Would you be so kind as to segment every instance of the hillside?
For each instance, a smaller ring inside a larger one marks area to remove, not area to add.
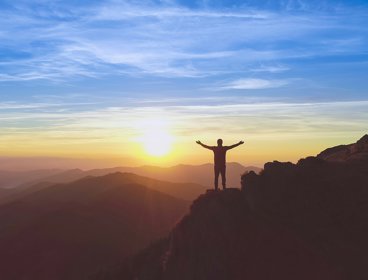
[[[67,184],[58,184],[50,186],[21,197],[12,202],[0,206],[0,263],[1,279],[23,279],[47,280],[82,279],[87,275],[136,252],[161,237],[167,234],[170,229],[187,210],[188,203],[184,201],[148,188],[144,184],[149,182],[149,178],[145,178],[139,183],[133,180],[134,175],[116,173],[100,177],[89,177]],[[159,188],[159,182],[155,181],[156,187]]]
[[[29,195],[35,192],[39,191],[48,187],[54,185],[54,183],[46,182],[40,182],[26,188],[9,188],[4,189],[0,188],[0,205],[8,203]]]
[[[174,228],[168,236],[125,262],[100,272],[94,279],[137,279],[142,280],[193,279],[199,280],[212,279],[224,280],[251,279],[259,280],[278,279],[328,279],[359,280],[368,279],[367,266],[368,252],[368,162],[362,156],[360,161],[326,161],[316,156],[300,160],[297,164],[274,162],[267,163],[260,174],[250,172],[242,176],[242,190],[231,189],[219,192],[210,192],[201,196],[192,204],[190,212]]]

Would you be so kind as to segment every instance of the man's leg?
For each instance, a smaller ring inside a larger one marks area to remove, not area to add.
[[[214,173],[215,177],[214,182],[216,192],[218,189],[218,178],[220,173],[220,169],[219,168],[215,166],[214,169]]]
[[[223,189],[226,189],[226,166],[223,166],[220,171],[221,176],[222,180],[222,183]]]

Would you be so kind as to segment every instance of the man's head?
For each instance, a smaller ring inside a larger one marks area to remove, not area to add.
[[[222,146],[223,142],[223,140],[222,139],[218,139],[217,142],[218,146]]]

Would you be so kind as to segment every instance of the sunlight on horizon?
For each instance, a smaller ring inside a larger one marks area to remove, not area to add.
[[[169,154],[171,150],[172,142],[173,140],[171,135],[167,132],[162,130],[163,131],[156,131],[152,130],[146,132],[143,139],[143,143],[145,150],[148,154],[152,156],[159,157],[165,156]]]
[[[168,123],[163,119],[158,118],[156,119],[148,119],[141,121],[138,125],[138,130],[141,135],[138,139],[144,149],[146,155],[153,157],[160,158],[164,157],[168,155],[172,152],[172,146],[174,138],[170,131]]]

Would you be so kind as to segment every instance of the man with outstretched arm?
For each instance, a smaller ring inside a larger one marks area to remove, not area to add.
[[[238,146],[244,143],[244,141],[241,141],[236,144],[229,146],[223,146],[223,140],[218,138],[217,142],[218,146],[209,146],[204,144],[199,141],[196,141],[196,143],[207,149],[213,150],[214,154],[214,173],[215,177],[214,182],[216,192],[218,189],[218,178],[221,173],[222,183],[223,189],[226,189],[226,154],[227,150],[229,150]]]

